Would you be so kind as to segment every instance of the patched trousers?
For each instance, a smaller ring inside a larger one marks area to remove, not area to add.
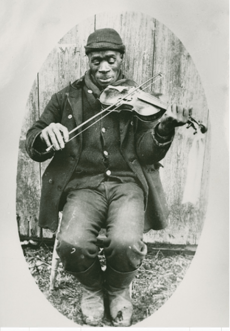
[[[85,271],[96,261],[99,250],[97,243],[97,237],[101,228],[106,228],[106,238],[104,241],[104,251],[107,263],[116,270],[122,272],[129,272],[137,269],[147,252],[146,246],[142,241],[144,226],[144,200],[143,191],[139,185],[135,183],[121,183],[110,181],[104,181],[96,189],[80,189],[71,191],[68,195],[66,203],[63,210],[63,215],[58,240],[57,252],[61,259],[65,270],[73,273]]]

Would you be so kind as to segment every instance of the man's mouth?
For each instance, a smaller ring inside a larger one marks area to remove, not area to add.
[[[102,83],[107,83],[111,81],[112,77],[107,77],[109,78],[99,78],[99,81]]]

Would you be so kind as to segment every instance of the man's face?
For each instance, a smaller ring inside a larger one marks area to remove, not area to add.
[[[104,88],[114,83],[117,79],[119,75],[123,59],[123,55],[119,52],[110,50],[106,50],[104,51],[98,51],[92,52],[88,55],[89,61],[89,65],[92,77],[95,84],[101,88]]]

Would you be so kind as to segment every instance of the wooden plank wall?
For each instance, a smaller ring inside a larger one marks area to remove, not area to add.
[[[148,89],[163,93],[169,102],[193,107],[193,113],[194,117],[208,124],[208,109],[203,89],[196,69],[190,56],[178,38],[166,27],[156,20],[140,13],[103,13],[90,18],[72,29],[62,38],[50,54],[39,72],[32,87],[27,104],[27,112],[23,123],[19,147],[17,186],[17,217],[20,235],[49,237],[53,235],[47,230],[40,231],[37,224],[41,181],[41,176],[47,164],[39,164],[30,160],[25,151],[24,145],[26,131],[39,116],[52,94],[83,75],[87,68],[87,58],[84,52],[84,47],[88,36],[95,28],[110,27],[116,29],[121,35],[127,49],[123,68],[127,76],[134,79],[138,83],[142,83],[160,71],[164,74],[164,78],[156,82]],[[178,129],[172,146],[166,157],[162,162],[164,167],[161,171],[162,180],[171,212],[170,217],[170,226],[162,231],[151,231],[145,236],[148,240],[171,244],[197,244],[203,227],[207,203],[208,180],[210,153],[210,128],[207,134],[201,137],[193,136],[193,130],[183,127]],[[189,173],[191,178],[192,174],[201,175],[196,188],[198,192],[197,197],[193,202],[183,200]],[[195,162],[196,152],[191,155],[193,150],[200,154],[199,159]]]

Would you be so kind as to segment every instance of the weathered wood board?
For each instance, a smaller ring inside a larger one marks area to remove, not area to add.
[[[32,236],[36,237],[40,235],[40,230],[38,226],[38,212],[40,196],[41,187],[40,178],[40,167],[39,163],[33,162],[28,156],[25,150],[25,143],[26,133],[29,128],[38,118],[38,89],[37,78],[32,87],[27,104],[26,109],[26,115],[23,124],[20,137],[19,146],[18,162],[17,181],[17,204],[16,208],[19,231],[20,235]]]
[[[169,103],[175,103],[188,107],[193,107],[193,117],[208,125],[208,108],[199,75],[190,56],[178,38],[165,26],[153,18],[144,15],[140,13],[125,12],[123,13],[102,13],[88,19],[75,27],[64,36],[50,54],[39,72],[37,83],[33,85],[28,103],[28,113],[23,124],[21,140],[25,139],[25,133],[28,128],[44,109],[52,94],[61,89],[83,75],[88,68],[84,48],[89,34],[96,29],[107,27],[115,28],[121,36],[126,47],[126,54],[124,59],[123,68],[126,75],[140,84],[159,72],[163,73],[163,79],[157,81],[146,90],[163,93]],[[171,211],[169,228],[161,231],[152,231],[147,237],[152,241],[174,244],[197,244],[202,230],[206,210],[210,153],[210,131],[199,139],[193,135],[193,130],[182,127],[177,129],[172,146],[162,163],[164,167],[160,171],[168,203]],[[27,158],[20,143],[18,173],[17,212],[20,217],[20,234],[40,234],[36,221],[38,214],[40,187],[40,177],[48,163],[48,161],[40,166]],[[189,178],[199,178],[195,200],[190,203],[188,186]],[[43,236],[49,237],[50,233],[43,230]],[[193,161],[199,156],[197,163]]]

